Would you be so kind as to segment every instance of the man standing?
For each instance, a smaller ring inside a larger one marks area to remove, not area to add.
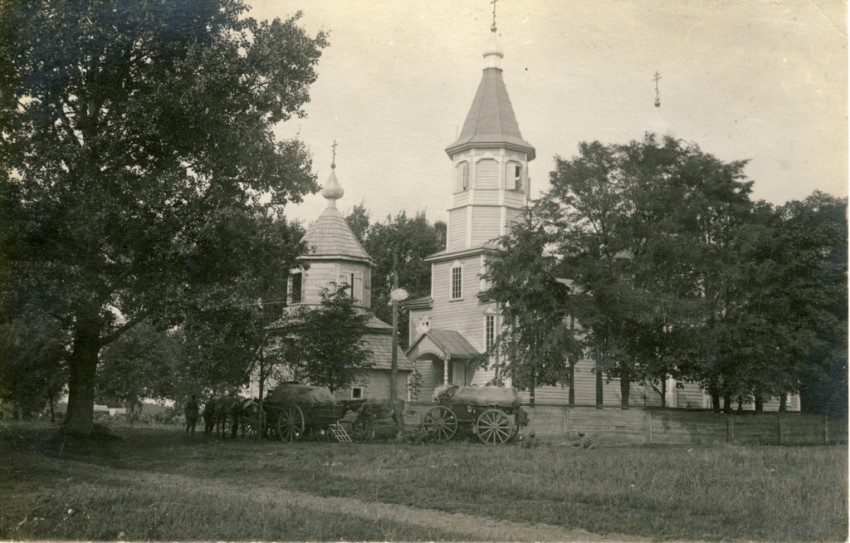
[[[199,407],[195,395],[192,395],[185,406],[184,411],[186,422],[186,426],[185,430],[187,435],[194,436],[196,424],[198,419],[199,411]]]

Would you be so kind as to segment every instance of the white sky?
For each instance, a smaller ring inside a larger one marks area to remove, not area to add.
[[[847,16],[843,0],[633,0],[499,0],[497,14],[504,78],[524,139],[536,147],[537,159],[530,164],[533,198],[547,188],[554,155],[574,157],[579,141],[625,142],[641,138],[654,116],[654,71],[661,72],[661,114],[675,136],[694,142],[723,161],[750,159],[746,175],[755,182],[754,197],[778,204],[819,190],[838,196],[847,196]],[[282,18],[302,9],[302,24],[312,35],[321,28],[330,32],[330,46],[323,52],[305,119],[295,119],[279,128],[280,136],[298,135],[311,148],[320,184],[329,176],[332,140],[338,141],[336,173],[346,193],[338,205],[344,213],[363,200],[375,222],[401,210],[426,211],[429,221],[445,220],[451,200],[451,164],[444,150],[454,140],[466,116],[481,77],[483,48],[489,39],[492,5],[486,0],[326,0],[310,2],[291,0],[247,0],[256,19]],[[327,205],[318,193],[286,213],[309,224]]]

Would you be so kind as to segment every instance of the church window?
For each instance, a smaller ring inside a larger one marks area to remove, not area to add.
[[[299,271],[291,274],[290,287],[290,299],[292,304],[301,303],[302,299],[302,273]]]
[[[363,397],[363,389],[360,387],[355,387],[351,389],[351,398],[354,399],[362,399]]]
[[[508,162],[507,164],[505,182],[507,191],[508,190],[522,191],[523,186],[522,183],[522,165],[516,162]]]
[[[469,162],[463,161],[457,165],[456,170],[456,192],[468,191],[469,187]]]
[[[495,315],[485,315],[485,351],[490,352],[493,347],[495,343]]]
[[[346,286],[344,292],[356,302],[361,301],[362,295],[362,277],[358,274],[352,272],[340,274],[338,284]]]
[[[451,269],[451,300],[457,300],[462,298],[462,266],[459,264],[455,264]]]

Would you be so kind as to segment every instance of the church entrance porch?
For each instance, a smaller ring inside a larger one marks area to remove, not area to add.
[[[420,336],[408,350],[406,354],[409,360],[413,360],[416,369],[422,377],[421,384],[417,396],[417,401],[430,401],[436,388],[442,385],[453,384],[463,386],[470,384],[480,361],[482,357],[460,333],[453,331],[431,330]]]

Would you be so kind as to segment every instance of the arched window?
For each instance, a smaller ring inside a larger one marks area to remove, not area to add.
[[[469,162],[463,161],[458,163],[456,167],[456,187],[455,192],[460,192],[469,190]]]
[[[522,176],[522,165],[517,162],[509,161],[506,166],[505,183],[506,190],[523,191]]]

